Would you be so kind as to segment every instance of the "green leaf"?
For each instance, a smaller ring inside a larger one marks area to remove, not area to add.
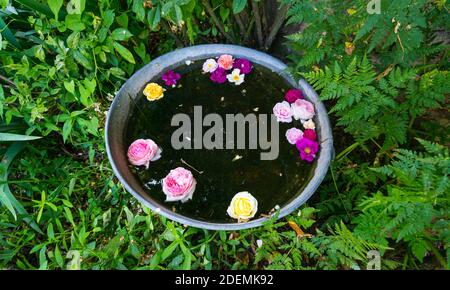
[[[64,86],[68,92],[69,92],[74,95],[75,93],[75,85],[74,80],[69,81],[71,82],[67,81],[64,81]]]
[[[114,20],[115,14],[113,10],[107,10],[102,14],[103,26],[107,28],[108,28],[113,24]]]
[[[51,10],[55,16],[55,19],[58,20],[58,14],[63,4],[63,0],[47,0],[47,2]]]
[[[162,7],[162,13],[161,11],[162,16],[167,17],[171,10],[174,4],[174,2],[169,1],[171,2],[166,2]]]
[[[147,20],[152,30],[154,31],[156,30],[159,23],[160,23],[161,17],[161,11],[160,6],[156,6],[158,7],[152,9],[148,14]]]
[[[127,39],[133,36],[127,29],[123,28],[116,28],[111,34],[111,38],[114,40],[122,41]]]
[[[64,260],[61,254],[59,247],[56,244],[54,252],[55,256],[56,263],[57,263],[60,268],[62,268],[64,265]]]
[[[135,64],[135,60],[131,52],[125,47],[119,43],[118,42],[114,42],[113,45],[115,49],[124,59],[133,64]]]
[[[79,14],[68,14],[65,19],[65,24],[67,28],[73,31],[81,31],[85,29],[86,28],[84,24],[81,19],[81,15]]]
[[[22,48],[21,47],[18,41],[14,35],[8,27],[2,18],[0,16],[0,27],[1,35],[10,43],[14,46],[18,48]]]
[[[39,268],[40,270],[44,270],[47,269],[48,261],[47,263],[46,251],[47,249],[45,244],[41,249],[39,253],[39,263],[40,267]]]
[[[234,15],[239,13],[245,8],[247,4],[247,0],[233,0],[232,7]]]
[[[0,7],[1,9],[5,9],[8,5],[9,4],[9,0],[0,0]]]
[[[180,26],[183,20],[183,16],[181,8],[177,5],[175,7],[175,13],[178,26],[179,24]]]
[[[219,12],[222,22],[225,22],[227,20],[230,13],[230,9],[223,6],[221,6]]]
[[[145,17],[145,10],[143,4],[143,0],[133,0],[132,11],[136,14],[136,18],[140,21],[143,21]]]
[[[71,119],[67,119],[69,120],[66,120],[63,126],[63,139],[64,143],[65,143],[72,130],[73,124],[73,120]]]
[[[109,72],[113,75],[117,77],[121,77],[125,76],[125,72],[121,69],[117,67],[113,67],[109,69]]]
[[[50,240],[53,240],[55,238],[53,224],[51,223],[49,223],[47,227],[47,235]]]
[[[92,62],[82,53],[78,50],[73,50],[73,56],[76,61],[84,67],[89,70],[93,70],[94,68]]]
[[[123,13],[117,17],[116,20],[119,25],[124,28],[127,28],[128,26],[128,21],[129,23],[128,16],[126,13]]]
[[[33,136],[17,134],[9,133],[0,133],[0,142],[11,141],[27,141],[34,140],[42,138],[43,137],[37,136]]]
[[[10,165],[16,156],[25,146],[25,142],[15,142],[9,147],[4,155],[2,160],[0,164],[0,199],[4,200],[8,200],[9,204],[13,205],[13,211],[10,211],[16,219],[15,210],[22,216],[24,221],[28,223],[34,230],[42,234],[44,234],[35,221],[30,217],[28,213],[23,206],[14,196],[11,192],[8,185],[7,181],[8,177],[8,169]]]
[[[77,49],[79,44],[80,38],[80,32],[76,31],[75,31],[67,37],[67,44],[69,48],[73,49]]]
[[[14,0],[17,2],[27,7],[31,8],[32,11],[36,11],[45,15],[49,18],[51,18],[54,16],[52,11],[48,6],[44,4],[39,1],[33,0]]]
[[[161,261],[163,261],[171,255],[178,246],[178,241],[174,241],[166,248],[164,250],[161,255]]]

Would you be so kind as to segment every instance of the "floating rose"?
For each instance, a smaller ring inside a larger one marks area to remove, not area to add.
[[[307,138],[301,138],[301,139],[297,141],[296,146],[300,153],[300,156],[302,160],[307,160],[305,161],[311,162],[313,161],[319,148],[318,143],[314,141]]]
[[[258,203],[256,199],[248,192],[239,192],[233,197],[229,206],[227,210],[228,215],[233,218],[238,219],[239,222],[244,222],[254,217],[257,211]]]
[[[308,120],[304,122],[303,123],[304,128],[307,129],[315,130],[315,124],[312,120],[311,118],[310,120]]]
[[[296,128],[291,128],[286,131],[286,137],[289,143],[294,145],[300,139],[304,136],[304,134],[300,129]]]
[[[153,101],[161,99],[164,95],[164,89],[159,84],[155,83],[150,83],[145,86],[143,93],[149,101]]]
[[[252,70],[252,65],[250,61],[246,59],[242,58],[240,59],[236,59],[233,64],[233,68],[238,69],[239,69],[241,73],[245,74],[249,74]]]
[[[211,73],[210,78],[213,82],[218,83],[222,83],[226,82],[227,78],[227,75],[225,69],[218,67],[215,71]]]
[[[311,129],[305,129],[303,133],[303,137],[314,141],[317,139],[317,135],[315,131]]]
[[[277,103],[273,108],[273,112],[276,117],[278,122],[283,122],[288,123],[292,122],[292,111],[290,106],[288,102],[284,101],[283,102]]]
[[[293,103],[291,105],[292,109],[292,113],[295,120],[301,119],[302,120],[306,120],[310,119],[315,115],[314,108],[313,104],[310,102],[303,99],[298,99]]]
[[[227,70],[231,69],[233,66],[233,64],[234,60],[232,56],[227,54],[225,54],[220,56],[217,62],[219,67],[224,69]]]
[[[215,71],[218,67],[218,66],[217,62],[213,59],[207,59],[204,63],[202,68],[204,73],[211,73]]]
[[[303,97],[302,92],[298,89],[291,89],[287,91],[285,95],[285,100],[290,103],[292,104],[293,103],[297,100],[299,99],[303,99]]]
[[[136,139],[129,147],[127,153],[128,159],[131,164],[137,166],[144,166],[148,169],[150,161],[154,161],[158,160],[161,156],[162,151],[153,140],[149,139]]]
[[[162,78],[167,86],[172,86],[176,85],[177,81],[181,78],[181,75],[180,74],[175,72],[171,70],[168,70],[162,77]]]
[[[229,82],[234,83],[236,84],[234,85],[238,85],[243,84],[245,75],[244,74],[240,74],[240,69],[234,69],[231,74],[229,74],[226,76]]]
[[[166,196],[166,201],[178,201],[185,202],[192,198],[194,192],[196,187],[196,181],[190,171],[182,167],[178,167],[170,171],[170,172],[162,181],[162,189]]]

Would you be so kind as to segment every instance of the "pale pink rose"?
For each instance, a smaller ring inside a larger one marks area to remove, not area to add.
[[[290,106],[288,102],[287,101],[283,101],[276,104],[273,108],[273,113],[276,117],[278,122],[283,122],[288,123],[292,122],[292,111]]]
[[[300,129],[296,128],[291,128],[286,131],[286,137],[289,143],[294,145],[299,139],[303,138],[303,133]]]
[[[234,60],[232,56],[230,55],[225,54],[220,56],[217,62],[219,66],[220,67],[226,70],[228,70],[232,68]]]
[[[312,103],[306,100],[302,99],[298,99],[293,103],[291,104],[292,112],[294,119],[297,120],[299,119],[304,120],[311,119],[315,114],[314,107]]]
[[[182,167],[178,167],[170,171],[170,172],[162,181],[162,189],[166,197],[166,201],[180,201],[185,202],[192,198],[196,185],[196,181],[190,171]]]
[[[144,166],[148,169],[150,161],[154,161],[158,160],[161,156],[162,151],[153,140],[149,139],[136,139],[129,147],[127,153],[128,159],[131,164],[137,166]]]

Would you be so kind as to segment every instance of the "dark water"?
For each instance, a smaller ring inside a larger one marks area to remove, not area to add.
[[[201,60],[195,64],[175,70],[183,74],[178,83],[182,88],[167,88],[163,98],[150,103],[142,94],[138,99],[133,113],[130,117],[126,134],[126,142],[127,146],[139,138],[151,138],[163,149],[162,158],[150,164],[149,169],[130,167],[139,178],[148,194],[159,201],[161,205],[186,216],[201,220],[215,222],[237,222],[226,214],[226,210],[233,196],[239,191],[249,191],[258,201],[258,211],[255,218],[267,213],[277,205],[282,207],[297,195],[310,179],[315,163],[311,164],[301,160],[295,146],[288,143],[285,137],[286,130],[294,126],[303,129],[299,120],[288,124],[280,123],[279,134],[279,157],[274,161],[260,161],[260,149],[252,150],[200,150],[188,149],[174,150],[171,145],[171,135],[179,127],[171,127],[172,116],[178,113],[189,114],[193,127],[193,106],[203,106],[203,116],[209,113],[217,113],[225,118],[225,114],[271,114],[273,106],[278,102],[283,100],[284,92],[291,87],[283,78],[260,66],[255,66],[250,74],[245,76],[245,82],[238,86],[230,83],[218,84],[211,82],[208,75],[201,74]],[[170,171],[179,166],[184,167],[192,172],[197,181],[197,186],[192,200],[185,203],[177,202],[165,202],[165,197],[160,182]],[[199,171],[203,171],[202,174],[183,163],[182,159]],[[231,161],[239,154],[243,159]],[[163,85],[163,81],[159,79],[153,81]],[[209,129],[203,126],[203,133]],[[193,140],[194,132],[190,135]]]

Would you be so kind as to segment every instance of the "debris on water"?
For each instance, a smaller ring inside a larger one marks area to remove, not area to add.
[[[240,155],[236,155],[233,159],[232,162],[239,160],[243,158],[244,157]]]
[[[160,183],[159,180],[153,179],[151,179],[151,180],[145,183],[144,186],[149,189],[151,189],[152,186],[155,186],[159,184]]]

